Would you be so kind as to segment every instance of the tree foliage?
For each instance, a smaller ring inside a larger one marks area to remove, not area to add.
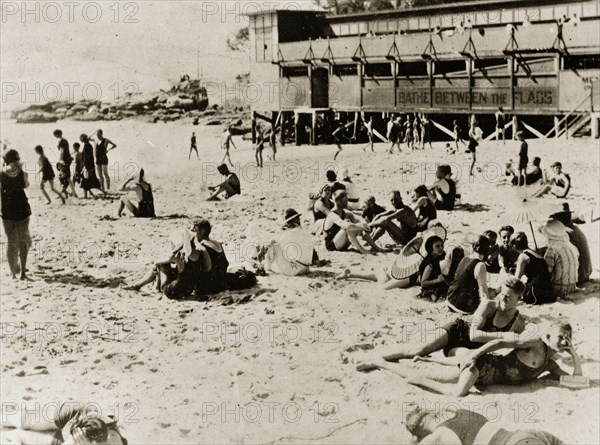
[[[226,43],[228,48],[232,51],[243,51],[248,49],[249,43],[249,28],[245,27],[240,29],[234,33],[228,36]]]

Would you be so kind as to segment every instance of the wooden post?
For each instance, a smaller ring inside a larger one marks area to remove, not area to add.
[[[591,118],[591,138],[596,139],[600,138],[600,113],[595,112],[590,114]]]
[[[509,56],[509,64],[510,74],[511,96],[511,108],[514,112],[515,104],[515,96],[514,91],[515,87],[514,82],[515,77],[514,74],[515,69],[514,68],[514,56]],[[513,134],[517,131],[517,127],[513,125]]]
[[[300,117],[299,113],[295,110],[294,111],[294,123],[295,129],[294,133],[295,139],[295,144],[296,146],[300,146]]]
[[[354,120],[353,133],[352,139],[356,141],[357,137],[358,128],[359,114],[358,112],[355,112],[354,116]]]
[[[286,123],[284,111],[281,111],[281,119],[280,132],[280,136],[281,146],[285,146],[285,133],[284,128]]]
[[[317,145],[317,117],[317,112],[316,110],[312,110],[312,122],[311,141],[311,145]]]
[[[256,113],[254,110],[252,113],[251,125],[251,129],[252,143],[255,144],[256,144],[257,140],[256,129]]]
[[[555,115],[554,118],[554,128],[555,138],[558,138],[560,131],[560,117]]]

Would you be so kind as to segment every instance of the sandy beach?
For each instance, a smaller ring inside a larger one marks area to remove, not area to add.
[[[290,206],[303,213],[307,206],[307,194],[323,183],[327,169],[347,167],[363,198],[374,194],[378,203],[389,208],[388,193],[398,188],[403,195],[418,184],[433,182],[436,162],[450,163],[459,181],[462,207],[437,215],[448,229],[448,244],[464,244],[470,235],[501,228],[503,214],[521,204],[525,196],[533,191],[494,184],[502,177],[506,160],[516,155],[517,143],[484,142],[478,149],[478,171],[472,179],[467,175],[471,157],[463,153],[446,155],[443,142],[434,143],[434,149],[390,155],[384,152],[388,145],[376,144],[374,154],[361,152],[360,145],[347,145],[334,164],[335,146],[280,146],[276,163],[266,159],[263,170],[256,169],[251,144],[236,137],[231,155],[242,184],[242,195],[225,202],[206,202],[207,186],[220,181],[216,168],[223,155],[218,145],[222,127],[197,127],[180,122],[151,124],[125,121],[101,123],[60,122],[52,124],[22,125],[3,120],[0,135],[19,151],[33,182],[27,191],[33,212],[30,227],[34,243],[29,255],[30,282],[10,281],[3,251],[1,294],[1,390],[4,402],[24,403],[90,400],[107,405],[120,419],[130,444],[205,443],[408,443],[411,437],[400,422],[408,402],[415,401],[430,407],[458,406],[478,412],[510,429],[527,428],[545,429],[571,444],[597,444],[600,436],[599,347],[600,330],[599,223],[582,225],[593,255],[594,281],[565,301],[537,307],[522,305],[520,310],[534,325],[547,320],[570,321],[574,330],[574,345],[581,356],[584,374],[593,380],[590,388],[576,390],[540,383],[513,388],[496,386],[459,400],[426,392],[385,371],[362,374],[355,370],[356,363],[394,344],[432,334],[432,327],[456,317],[443,305],[416,299],[418,288],[382,292],[371,283],[333,280],[346,267],[367,272],[393,263],[395,253],[364,257],[356,253],[327,253],[319,243],[319,255],[332,263],[304,277],[266,276],[251,290],[223,295],[213,302],[172,302],[148,287],[139,293],[121,289],[145,274],[152,263],[169,252],[169,237],[198,217],[206,217],[214,224],[211,237],[224,243],[231,266],[244,263],[254,234],[267,238],[280,232],[283,211]],[[157,218],[143,220],[126,217],[118,219],[116,199],[77,200],[46,205],[35,181],[35,145],[43,144],[53,164],[59,158],[52,130],[60,127],[71,144],[83,133],[99,129],[119,147],[109,153],[112,192],[143,167],[154,190]],[[597,139],[541,140],[529,140],[529,157],[541,156],[543,169],[559,159],[574,183],[568,201],[572,210],[599,204]],[[189,138],[195,130],[201,159],[188,161]],[[541,203],[558,206],[562,201],[545,197]],[[528,225],[514,227],[531,237]]]

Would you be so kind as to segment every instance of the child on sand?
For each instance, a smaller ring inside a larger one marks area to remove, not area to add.
[[[570,354],[573,364],[573,376],[582,376],[580,359],[572,344],[572,329],[570,325],[553,322],[547,326],[545,335],[533,337],[521,334],[507,340],[501,339],[493,340],[462,357],[449,357],[436,359],[420,357],[417,361],[425,361],[447,366],[442,373],[433,369],[433,373],[404,364],[387,362],[383,359],[361,364],[356,368],[360,371],[367,371],[375,369],[385,369],[406,378],[408,383],[440,394],[457,397],[465,397],[473,387],[481,390],[492,385],[520,385],[534,381],[545,372],[549,372],[552,379],[559,380],[561,376],[570,375],[558,365],[556,354],[560,352],[566,352]],[[511,352],[506,355],[496,355],[491,352],[511,347]]]
[[[124,210],[126,208],[137,218],[142,218],[155,217],[154,201],[153,197],[152,186],[145,180],[144,173],[144,169],[142,168],[139,173],[138,180],[133,187],[128,187],[128,184],[135,179],[130,177],[124,184],[121,189],[121,191],[128,191],[136,193],[138,200],[137,206],[126,197],[122,197],[119,205],[118,216],[121,217]]]
[[[60,183],[62,187],[61,192],[65,197],[68,197],[68,188],[70,184],[70,179],[68,174],[66,168],[65,164],[62,162],[58,162],[57,165],[59,183]]]
[[[54,183],[55,175],[54,171],[50,162],[44,153],[43,147],[39,145],[35,147],[35,153],[39,155],[38,161],[39,169],[38,173],[41,174],[40,187],[43,194],[47,201],[47,205],[51,203],[51,199],[45,189],[46,183],[49,183],[51,191],[55,193],[64,205],[66,201],[64,196],[54,188]]]
[[[220,201],[219,195],[225,191],[224,199],[226,200],[236,195],[241,194],[241,185],[240,181],[238,177],[234,172],[230,172],[226,164],[222,164],[216,168],[221,175],[227,177],[223,182],[216,186],[212,186],[207,188],[213,193],[206,201]]]
[[[233,145],[234,148],[237,149],[236,145],[234,143],[232,138],[231,127],[227,126],[222,136],[221,141],[221,149],[225,150],[225,154],[220,164],[224,164],[226,159],[227,159],[232,167],[234,167],[230,157],[230,145]]]

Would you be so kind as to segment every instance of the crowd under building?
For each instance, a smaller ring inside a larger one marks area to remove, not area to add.
[[[271,10],[249,14],[250,56],[250,82],[263,92],[252,102],[253,136],[257,125],[269,125],[281,132],[283,141],[293,139],[297,144],[327,141],[333,121],[354,122],[349,127],[355,137],[360,131],[360,121],[371,115],[382,129],[389,114],[426,113],[434,123],[438,139],[449,138],[451,123],[455,118],[467,125],[469,117],[474,115],[488,134],[495,126],[494,114],[501,108],[508,116],[506,127],[517,125],[531,137],[572,137],[587,131],[598,138],[600,113],[600,0],[483,0],[423,7],[341,15],[329,15],[321,11]]]

